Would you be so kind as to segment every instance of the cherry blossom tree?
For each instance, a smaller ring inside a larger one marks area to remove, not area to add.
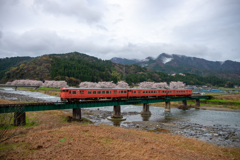
[[[7,82],[6,85],[11,85],[12,82]]]
[[[67,82],[65,81],[58,81],[50,80],[46,80],[43,85],[44,87],[53,88],[64,88],[68,87]]]
[[[178,81],[178,82],[173,81],[171,82],[170,83],[170,88],[179,89],[180,88],[184,88],[185,86],[186,85],[182,82]]]
[[[165,82],[161,82],[159,83],[154,83],[152,87],[153,88],[158,88],[165,89],[169,88],[168,84]]]
[[[8,81],[6,84],[17,85],[33,86],[42,86],[43,85],[42,81],[34,80],[14,80],[14,81],[9,83]]]
[[[115,88],[116,86],[117,85],[112,82],[114,81],[107,82],[103,81],[105,82],[98,82],[96,87],[99,88]]]
[[[147,82],[145,81],[140,83],[138,88],[152,88],[152,87],[154,84],[154,82]]]
[[[97,83],[93,82],[89,82],[85,81],[86,82],[81,82],[79,85],[80,88],[97,88],[96,85],[97,87]]]
[[[116,86],[115,88],[130,88],[128,84],[129,83],[127,83],[123,81],[119,81]]]

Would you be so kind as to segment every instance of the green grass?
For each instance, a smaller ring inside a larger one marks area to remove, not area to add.
[[[59,142],[63,142],[67,139],[63,138],[59,140],[61,141]]]

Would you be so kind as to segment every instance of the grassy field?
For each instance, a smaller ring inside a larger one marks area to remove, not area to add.
[[[164,133],[156,133],[143,131],[139,131],[132,129],[127,129],[105,125],[92,125],[90,121],[85,120],[82,122],[67,122],[67,118],[71,114],[60,111],[41,111],[37,112],[27,112],[27,119],[29,119],[27,127],[19,127],[19,134],[16,136],[0,144],[0,159],[234,159],[240,159],[240,149],[223,147],[216,146],[208,143],[175,135]],[[32,120],[36,123],[34,125],[30,125]]]

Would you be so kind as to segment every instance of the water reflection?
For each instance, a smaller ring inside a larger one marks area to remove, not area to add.
[[[142,119],[142,121],[149,121],[149,120],[151,116],[147,115],[141,115]]]

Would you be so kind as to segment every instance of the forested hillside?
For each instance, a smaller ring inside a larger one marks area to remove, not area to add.
[[[9,57],[5,58],[1,58],[0,61],[0,79],[1,79],[4,77],[5,73],[5,72],[9,70],[15,66],[16,66],[24,62],[31,60],[31,57],[14,57],[8,58]]]
[[[19,79],[43,80],[66,80],[70,86],[77,86],[80,82],[87,81],[95,82],[104,81],[112,81],[116,83],[117,81],[124,80],[130,85],[145,81],[163,82],[178,81],[182,81],[187,84],[194,85],[203,85],[224,86],[227,84],[233,85],[233,83],[225,79],[221,79],[214,76],[203,77],[192,74],[185,74],[185,76],[179,75],[172,76],[160,71],[155,72],[143,67],[136,65],[125,65],[114,63],[110,61],[106,60],[102,60],[88,55],[76,52],[71,53],[63,54],[56,54],[44,55],[39,57],[33,58],[28,57],[27,59],[23,57],[23,64],[19,60],[19,65],[13,67],[7,71],[4,72],[4,76],[1,80],[1,84],[2,83]],[[239,84],[239,82],[234,82],[234,84]],[[3,66],[2,62],[0,66]]]

